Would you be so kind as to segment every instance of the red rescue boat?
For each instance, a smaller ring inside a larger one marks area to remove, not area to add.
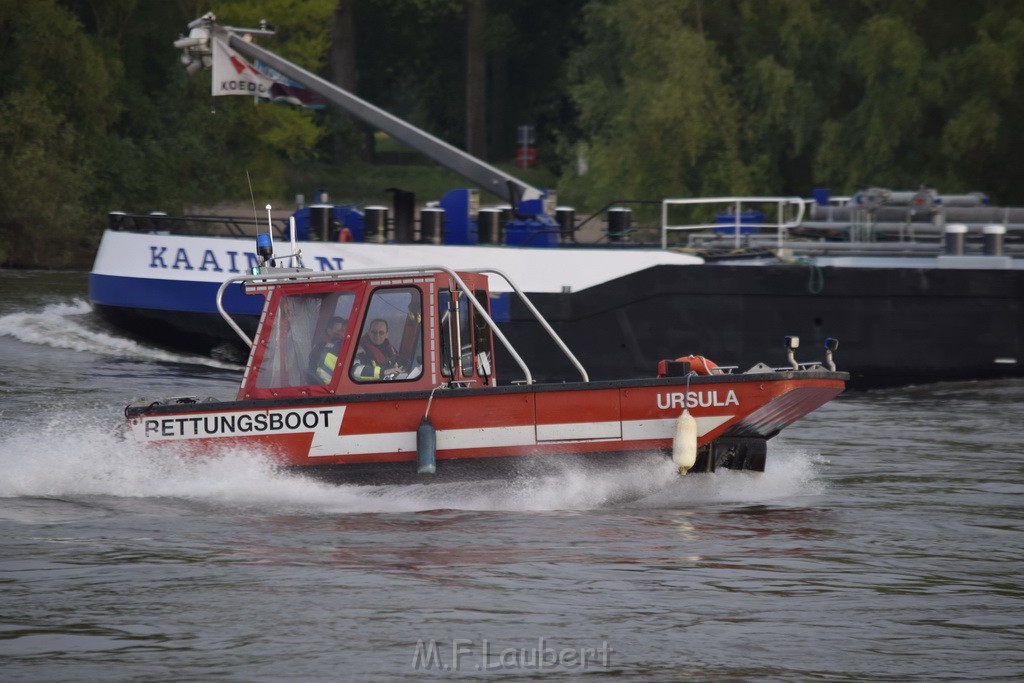
[[[584,368],[512,281],[496,270],[459,271],[438,267],[314,273],[300,269],[260,268],[256,274],[231,278],[219,289],[220,312],[252,350],[235,400],[184,398],[135,401],[126,408],[129,434],[143,444],[209,454],[224,446],[240,446],[268,453],[284,466],[328,480],[349,483],[416,482],[465,477],[487,477],[555,463],[619,464],[630,458],[658,453],[674,460],[680,471],[712,471],[718,467],[764,471],[767,439],[842,392],[849,375],[835,371],[831,358],[834,340],[827,343],[826,364],[792,362],[783,369],[760,364],[744,372],[696,357],[660,362],[656,376],[630,380],[590,381]],[[552,339],[551,352],[564,354],[579,376],[570,382],[535,383],[529,368],[490,317],[490,277],[503,278],[534,313]],[[220,303],[227,289],[239,287],[247,294],[266,297],[260,323],[252,340],[224,311]],[[499,383],[498,360],[507,378]]]

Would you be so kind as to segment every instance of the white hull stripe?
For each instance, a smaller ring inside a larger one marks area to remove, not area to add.
[[[560,441],[621,439],[622,433],[622,423],[618,421],[609,421],[605,422],[597,422],[558,424],[545,424],[536,426],[537,441]]]
[[[338,434],[345,412],[344,405],[331,408],[308,410],[277,409],[266,411],[140,418],[132,423],[131,429],[137,440],[143,442],[203,439],[264,437],[289,434],[312,434],[309,457],[320,457],[416,451],[416,431],[410,431],[352,435]],[[485,449],[533,446],[558,443],[566,444],[621,440],[625,442],[673,438],[676,418],[650,420],[589,422],[438,430],[436,435],[438,452],[460,449]],[[699,436],[704,435],[732,418],[728,416],[696,417]]]
[[[595,423],[566,423],[555,425],[523,426],[438,430],[436,435],[438,452],[460,449],[482,449],[537,446],[541,443],[582,443],[601,441],[619,440],[618,436],[596,436],[571,438],[570,434],[584,434],[591,435],[608,432],[612,425],[621,425],[621,440],[625,442],[655,439],[673,439],[676,419],[672,419]],[[416,433],[410,431],[367,435],[343,435],[331,438],[330,443],[314,443],[310,451],[310,457],[358,455],[393,452],[416,452]],[[733,415],[697,417],[698,435],[702,436],[734,417]],[[543,440],[538,437],[542,426],[546,428],[545,433],[549,437],[559,433],[567,438],[558,439],[550,438]]]
[[[677,418],[630,421],[622,422],[623,439],[629,441],[657,438],[670,439],[674,437]],[[734,415],[724,415],[722,416],[712,416],[696,417],[697,429],[698,436],[703,436],[728,421],[734,418]]]

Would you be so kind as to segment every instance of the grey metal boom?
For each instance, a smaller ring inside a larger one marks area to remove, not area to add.
[[[522,200],[538,199],[544,195],[541,191],[497,169],[432,135],[421,130],[335,85],[222,27],[215,27],[215,31],[226,34],[230,46],[247,57],[259,60],[286,76],[296,81],[345,111],[371,126],[386,133],[395,139],[515,206]]]

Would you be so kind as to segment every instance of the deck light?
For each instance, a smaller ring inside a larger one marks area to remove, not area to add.
[[[786,336],[784,341],[788,363],[795,369],[799,369],[799,365],[795,359],[794,350],[799,347],[799,336]]]
[[[825,362],[830,371],[835,371],[836,368],[833,357],[833,353],[838,347],[838,338],[830,337],[824,341],[825,353]]]

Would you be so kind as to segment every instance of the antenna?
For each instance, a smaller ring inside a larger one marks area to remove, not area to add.
[[[246,175],[248,187],[250,192],[251,202],[253,210],[254,216],[254,221],[257,225],[258,230],[258,223],[259,223],[257,211],[255,203],[254,195],[249,171],[246,168]]]
[[[301,250],[298,249],[296,243],[296,230],[295,219],[294,214],[289,217],[289,228],[291,247],[293,257],[297,260],[295,262],[299,268],[303,267],[303,263],[301,255]]]
[[[248,170],[246,170],[246,175],[254,216],[254,222],[256,226],[256,231],[258,250],[261,256],[273,266],[273,256],[274,252],[273,237],[273,228],[271,214],[271,205],[267,203],[266,208],[267,214],[267,239],[263,241],[260,231],[259,222],[251,180]]]
[[[265,207],[267,214],[267,225],[268,229],[267,233],[269,237],[270,241],[271,249],[273,252],[273,230],[271,212],[272,206],[268,203]]]

